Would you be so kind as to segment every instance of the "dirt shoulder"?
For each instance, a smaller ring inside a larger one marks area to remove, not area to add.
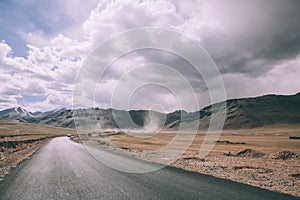
[[[270,155],[258,158],[254,157],[245,157],[227,156],[216,153],[212,153],[204,159],[199,159],[195,157],[188,157],[182,158],[173,163],[171,165],[188,170],[210,175],[217,177],[231,180],[279,192],[300,196],[300,171],[299,158],[290,158],[286,160],[271,158],[275,155]]]
[[[2,146],[0,150],[0,180],[2,180],[3,179],[5,175],[9,173],[11,169],[21,162],[29,157],[41,147],[51,140],[51,138],[44,138],[42,139],[32,140],[32,142],[14,144],[13,147],[8,147],[8,145],[4,145],[7,147],[2,147],[3,143],[0,145]]]

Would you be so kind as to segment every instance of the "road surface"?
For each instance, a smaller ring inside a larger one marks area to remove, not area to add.
[[[146,199],[227,199],[231,200],[236,199],[252,200],[281,199],[297,199],[294,197],[273,192],[250,186],[208,176],[169,167],[164,168],[154,172],[142,174],[137,174],[121,172],[110,168],[98,161],[81,145],[73,142],[69,138],[63,137],[54,139],[35,153],[31,158],[22,163],[0,182],[0,199],[5,200],[38,199],[36,200],[49,199],[69,199],[73,200],[80,199],[138,199],[136,200]],[[142,168],[145,165],[156,165],[128,157],[124,157],[120,165],[129,165],[138,162]],[[105,158],[109,159],[119,155],[105,151],[99,149],[97,153]]]

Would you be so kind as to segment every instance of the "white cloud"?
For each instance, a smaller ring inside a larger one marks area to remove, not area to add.
[[[183,17],[177,13],[175,5],[171,2],[158,0],[159,1],[146,1],[129,0],[125,1],[114,1],[104,6],[102,3],[99,3],[97,8],[91,12],[91,14],[87,20],[83,24],[83,29],[93,43],[97,44],[108,38],[114,34],[128,30],[145,27],[155,27],[170,28],[178,26],[184,22]]]
[[[43,95],[48,97],[43,103],[35,102],[34,105],[43,105],[42,109],[47,109],[59,106],[67,106],[71,105],[71,100],[67,101],[66,99],[72,99],[72,86],[78,70],[80,67],[84,58],[89,50],[87,42],[79,42],[59,34],[47,43],[49,44],[42,47],[37,47],[32,45],[28,45],[29,50],[26,58],[18,57],[13,57],[11,53],[12,50],[10,46],[5,43],[1,43],[1,66],[0,70],[2,75],[2,79],[8,84],[2,86],[1,92],[2,96],[6,94],[10,95],[9,101],[1,102],[1,108],[6,108],[11,102],[11,106],[16,106],[16,98],[22,98],[22,95]]]
[[[6,41],[2,41],[1,43],[0,41],[0,64],[4,64],[7,58],[8,57],[12,55],[10,55],[12,52],[12,48],[8,45],[4,42]]]
[[[97,8],[93,10],[87,20],[83,24],[83,34],[80,38],[74,39],[61,34],[52,37],[39,30],[33,32],[25,33],[20,32],[22,38],[27,41],[28,52],[26,58],[18,57],[13,57],[10,55],[11,49],[7,44],[3,44],[1,58],[6,66],[3,70],[11,83],[10,88],[6,88],[7,92],[14,93],[19,97],[23,94],[27,94],[38,95],[42,94],[48,97],[43,103],[39,102],[33,104],[42,106],[44,110],[47,104],[50,108],[53,105],[65,105],[71,103],[65,99],[71,99],[73,82],[80,67],[84,59],[88,54],[90,50],[100,42],[106,39],[110,36],[119,32],[135,28],[150,26],[156,26],[170,28],[180,25],[184,22],[183,17],[177,13],[175,4],[167,1],[142,2],[138,1],[117,1],[111,2],[107,1],[98,4]],[[108,83],[101,85],[102,91],[111,92],[112,83],[111,78],[116,79],[132,67],[133,64],[145,62],[142,56],[135,58],[132,55],[131,59],[123,60],[117,64],[123,67],[118,66],[112,67],[108,73]],[[79,13],[74,11],[74,7],[67,6],[67,15],[76,21],[82,21],[84,14],[81,17]],[[57,23],[54,19],[49,25]],[[91,6],[87,6],[84,10],[86,11]]]
[[[18,98],[26,94],[47,96],[45,101],[32,103],[26,107],[33,109],[48,109],[71,104],[73,86],[78,71],[88,55],[97,45],[115,34],[132,29],[155,26],[174,30],[186,35],[202,43],[208,50],[219,66],[224,78],[229,98],[247,96],[254,96],[269,93],[294,93],[298,91],[299,59],[295,57],[298,47],[291,44],[297,44],[297,27],[293,20],[289,18],[295,8],[290,5],[282,7],[282,3],[276,1],[272,6],[273,10],[265,10],[270,6],[264,1],[247,2],[219,1],[198,1],[172,0],[142,1],[134,0],[100,1],[94,0],[86,2],[68,0],[59,2],[59,6],[51,3],[48,9],[58,14],[51,16],[41,15],[41,19],[34,23],[31,29],[18,30],[18,35],[27,43],[28,51],[25,57],[18,57],[13,54],[13,48],[4,41],[0,42],[0,80],[6,84],[0,85],[1,91],[0,108],[15,106]],[[189,70],[186,63],[173,55],[161,52],[132,52],[116,61],[106,72],[103,79],[98,85],[96,100],[100,106],[109,107],[112,90],[122,75],[137,66],[151,62],[157,62],[171,66],[190,80],[203,106],[209,104],[209,94],[203,80],[193,70]],[[141,92],[135,97],[137,106],[148,108],[152,102],[160,102],[165,105],[167,110],[175,109],[178,105],[171,94],[165,94],[158,89],[152,89],[157,96]],[[158,70],[149,71],[144,70],[133,75],[142,80],[157,80],[169,82],[184,95],[186,91],[173,74]],[[91,65],[92,75],[97,75],[98,65]],[[108,56],[112,53],[105,49],[102,53]],[[198,52],[189,52],[196,57]],[[26,15],[26,21],[32,18]],[[46,24],[38,24],[44,20]],[[292,30],[285,36],[287,30]],[[94,76],[91,80],[97,80]],[[30,1],[29,6],[34,2]]]

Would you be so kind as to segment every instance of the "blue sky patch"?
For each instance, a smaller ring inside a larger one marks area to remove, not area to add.
[[[47,96],[43,95],[38,96],[24,95],[20,98],[17,98],[17,103],[21,105],[26,105],[24,104],[31,103],[42,102],[46,100],[47,98]]]

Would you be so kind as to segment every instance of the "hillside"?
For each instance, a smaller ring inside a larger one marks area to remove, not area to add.
[[[300,123],[300,93],[294,95],[287,96],[281,95],[267,95],[259,97],[249,98],[236,99],[226,100],[226,119],[224,125],[224,129],[249,128],[260,127],[265,125],[280,124],[295,124]],[[199,121],[199,128],[208,128],[210,118],[212,114],[212,104],[196,112],[190,113],[183,120],[179,120],[173,124],[170,128],[174,128],[178,127],[180,123],[190,123]],[[218,105],[216,104],[213,106],[218,107]],[[219,112],[215,110],[214,112]]]
[[[224,129],[247,128],[251,128],[275,124],[295,124],[300,123],[300,93],[288,96],[280,95],[267,95],[259,97],[226,100],[227,101],[205,107],[199,111],[188,113],[184,111],[176,111],[171,113],[165,114],[154,111],[142,110],[131,110],[129,111],[110,109],[93,108],[72,110],[62,109],[45,112],[33,113],[29,112],[22,108],[12,108],[0,111],[0,119],[51,125],[62,127],[75,128],[75,123],[87,126],[99,123],[103,129],[115,129],[120,127],[124,129],[143,129],[150,126],[160,127],[164,126],[166,130],[176,130],[181,123],[188,124],[200,123],[199,128],[204,129],[208,127],[213,112],[218,113],[218,109],[226,104],[226,119],[224,125]]]

